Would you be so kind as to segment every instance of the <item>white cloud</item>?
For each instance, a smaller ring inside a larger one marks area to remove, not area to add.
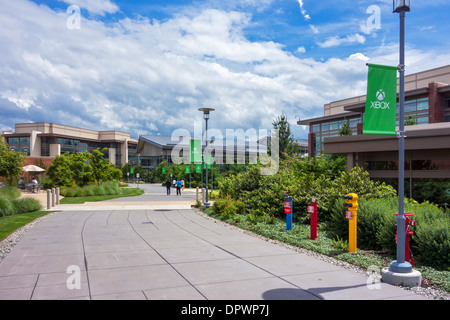
[[[302,16],[303,16],[305,20],[310,20],[311,18],[304,8],[304,5],[303,0],[297,0],[299,4]]]
[[[251,41],[246,38],[244,29],[252,23],[250,15],[234,11],[204,10],[188,14],[178,14],[165,21],[158,21],[145,18],[126,18],[118,22],[105,24],[97,20],[81,19],[81,30],[69,30],[66,26],[67,14],[24,0],[2,2],[0,13],[0,61],[0,112],[1,126],[12,127],[16,122],[45,121],[101,130],[113,129],[129,132],[135,137],[142,133],[170,135],[174,129],[183,128],[193,133],[193,122],[202,123],[202,118],[198,108],[204,106],[215,108],[209,124],[212,128],[225,129],[271,128],[273,120],[283,111],[289,115],[295,115],[303,119],[323,115],[323,105],[332,101],[363,94],[366,87],[367,70],[365,65],[366,61],[395,61],[399,51],[393,46],[381,47],[370,53],[356,53],[345,58],[332,58],[322,62],[301,55],[297,57],[279,44],[271,41]],[[407,70],[414,70],[431,63],[438,67],[440,62],[450,60],[449,56],[416,50],[407,55]],[[345,38],[327,39],[323,47],[363,41],[363,37],[357,34]],[[305,53],[305,47],[298,45],[297,53]]]
[[[58,0],[58,1],[67,3],[70,7],[70,5],[75,5],[79,6],[79,7],[87,10],[91,13],[92,13],[104,16],[106,12],[111,14],[119,11],[119,7],[115,4],[113,3],[109,0]]]
[[[311,30],[312,30],[314,34],[318,34],[319,33],[319,29],[315,26],[313,25],[309,25]]]
[[[318,45],[323,48],[335,47],[336,46],[351,44],[356,43],[363,44],[365,41],[365,37],[357,33],[356,34],[352,34],[342,38],[338,36],[331,37],[326,40],[322,42],[317,42]]]

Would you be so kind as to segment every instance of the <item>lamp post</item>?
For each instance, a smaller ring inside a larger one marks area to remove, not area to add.
[[[405,227],[404,202],[404,140],[405,136],[404,129],[404,114],[405,84],[404,76],[405,68],[405,13],[410,10],[410,0],[393,0],[393,12],[397,12],[400,16],[400,33],[399,56],[399,163],[398,167],[399,173],[398,189],[399,197],[399,204],[397,222],[397,260],[390,263],[390,271],[398,273],[410,273],[412,270],[412,266],[409,262],[405,261],[405,244],[406,240]]]
[[[198,110],[203,112],[203,118],[205,119],[206,127],[206,132],[205,130],[206,137],[205,135],[206,142],[205,151],[207,150],[208,144],[208,138],[207,134],[208,130],[208,122],[210,114],[210,112],[214,111],[216,109],[210,108],[199,108]],[[210,204],[208,200],[208,157],[206,153],[206,196],[205,200],[204,205],[208,207]],[[202,165],[203,167],[203,162]]]

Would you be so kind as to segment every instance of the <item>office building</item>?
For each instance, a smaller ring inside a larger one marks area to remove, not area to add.
[[[130,137],[130,134],[118,131],[98,131],[63,125],[43,122],[36,123],[25,123],[15,124],[15,131],[2,131],[3,136],[8,145],[12,150],[24,152],[29,156],[27,163],[32,163],[36,160],[41,160],[47,167],[56,155],[60,155],[66,152],[72,153],[81,152],[91,152],[96,149],[108,148],[106,155],[111,164],[115,164],[122,165],[128,162],[128,158],[136,153],[137,145],[137,140]]]
[[[405,76],[405,117],[406,123],[405,130],[406,134],[405,143],[405,179],[422,178],[450,178],[450,65]],[[321,117],[303,120],[298,120],[297,125],[309,125],[308,150],[310,156],[322,154],[346,154],[348,170],[357,165],[366,169],[372,178],[393,178],[398,177],[398,140],[396,136],[369,135],[363,135],[362,131],[365,107],[365,96],[358,96],[343,100],[331,102],[324,106],[324,115]],[[339,136],[339,131],[347,120],[353,134],[349,136]],[[397,131],[398,129],[398,102],[397,104]]]

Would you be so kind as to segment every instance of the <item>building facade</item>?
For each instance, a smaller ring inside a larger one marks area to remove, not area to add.
[[[108,148],[106,156],[112,164],[122,165],[128,162],[128,158],[136,153],[137,145],[137,140],[130,138],[130,134],[117,131],[98,131],[57,124],[42,122],[37,123],[25,123],[15,124],[15,131],[3,131],[2,134],[8,145],[11,150],[25,152],[29,157],[28,162],[32,163],[34,160],[39,159],[48,164],[56,155],[60,155],[64,153],[91,152],[96,149]]]
[[[190,140],[195,138],[183,136],[179,137],[159,136],[151,135],[140,136],[136,155],[130,157],[130,163],[134,165],[140,164],[146,170],[152,170],[163,161],[169,165],[176,163],[189,163]],[[257,155],[267,155],[267,149],[266,144],[268,143],[267,137],[256,141],[251,142],[245,141],[212,140],[208,142],[208,149],[205,153],[206,144],[204,140],[202,143],[202,154],[208,153],[216,164],[230,164],[235,163],[242,164],[256,162]],[[174,156],[179,159],[173,159]]]
[[[405,76],[405,130],[406,134],[405,143],[405,178],[450,178],[450,65]],[[362,131],[365,107],[365,96],[359,96],[343,100],[332,102],[324,106],[324,116],[316,118],[298,121],[297,125],[309,125],[308,148],[310,156],[326,153],[335,153],[347,155],[347,168],[349,169],[356,165],[365,168],[373,178],[391,178],[398,177],[398,141],[397,136],[363,135]],[[347,120],[353,135],[350,136],[339,136],[339,131]],[[397,104],[397,131],[398,129],[398,102]]]

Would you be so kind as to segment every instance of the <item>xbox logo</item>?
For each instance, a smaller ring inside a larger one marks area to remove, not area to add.
[[[381,101],[385,98],[385,94],[384,90],[381,89],[377,91],[376,94],[376,98],[380,101]]]

